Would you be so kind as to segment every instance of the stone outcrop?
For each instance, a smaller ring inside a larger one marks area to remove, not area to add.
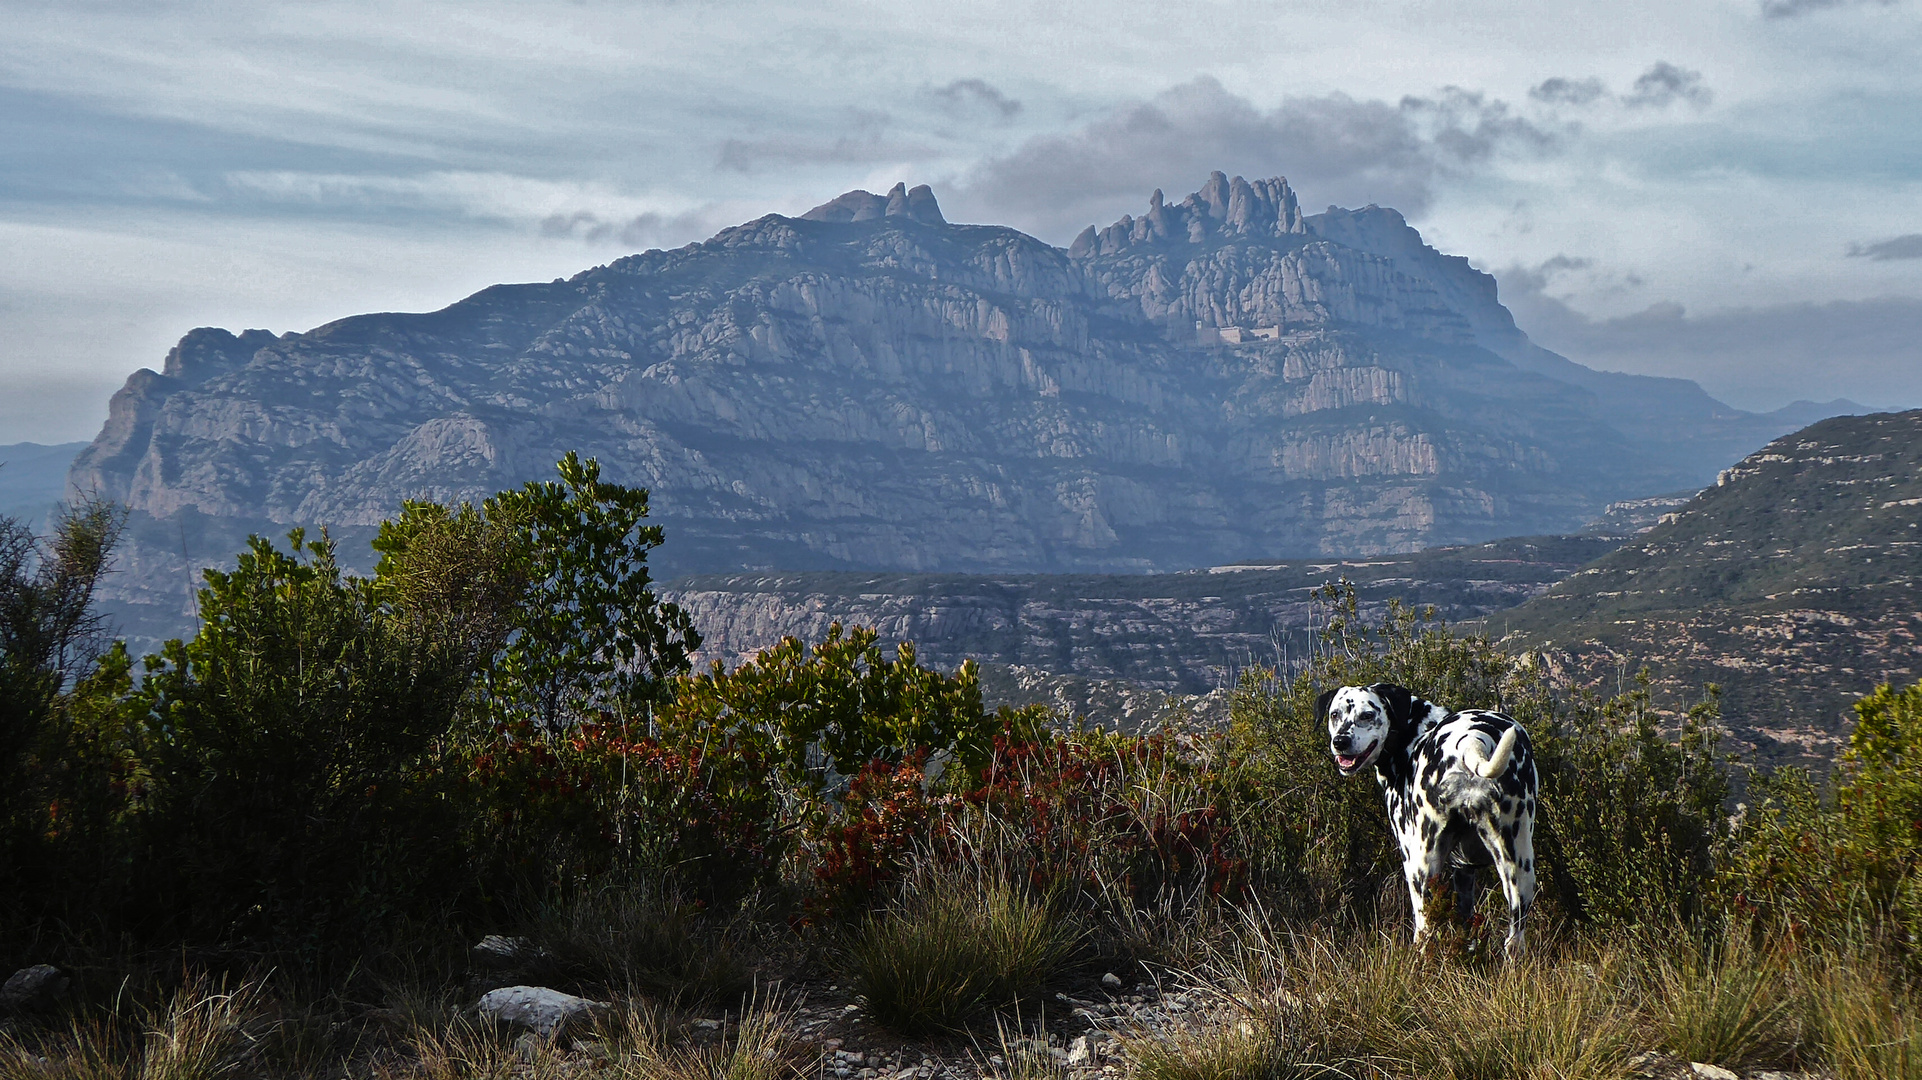
[[[569,449],[600,458],[609,478],[647,487],[670,542],[656,554],[663,572],[861,568],[977,572],[1174,570],[1253,557],[1384,552],[1575,528],[1613,501],[1698,485],[1779,430],[1757,430],[1689,384],[1679,397],[1621,385],[1528,345],[1495,299],[1493,279],[1428,247],[1394,212],[1371,208],[1304,216],[1285,180],[1214,177],[1199,191],[1056,248],[1009,228],[946,223],[928,187],[848,193],[798,218],[770,215],[677,250],[643,252],[553,283],[494,286],[436,313],[360,315],[301,333],[190,331],[159,372],[138,371],[114,398],[103,432],[73,463],[69,487],[121,499],[134,509],[126,567],[111,595],[179,624],[200,563],[227,557],[248,530],[279,533],[294,524],[368,530],[407,498],[470,499],[543,475]],[[1664,411],[1664,443],[1622,417],[1643,408]],[[1753,440],[1729,452],[1711,437],[1720,416]],[[1241,344],[1204,344],[1200,329],[1249,327]]]

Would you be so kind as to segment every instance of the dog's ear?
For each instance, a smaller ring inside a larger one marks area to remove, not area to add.
[[[1413,705],[1415,697],[1411,691],[1396,684],[1378,683],[1370,687],[1371,691],[1384,701],[1388,709],[1391,726],[1400,727],[1413,723]]]
[[[1321,693],[1317,698],[1315,704],[1315,713],[1317,722],[1325,728],[1330,705],[1339,688],[1332,688]]]

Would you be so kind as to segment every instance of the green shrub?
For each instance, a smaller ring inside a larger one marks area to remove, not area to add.
[[[1773,928],[1844,942],[1867,935],[1880,938],[1918,960],[1922,955],[1922,861],[1922,731],[1922,684],[1898,691],[1887,684],[1856,704],[1857,725],[1839,759],[1826,798],[1805,770],[1787,768],[1752,777],[1749,806],[1732,843],[1727,885],[1736,909]]]
[[[466,734],[444,765],[460,773],[452,789],[467,812],[463,834],[479,882],[502,902],[539,900],[611,876],[616,882],[662,877],[707,903],[730,904],[756,889],[772,886],[793,839],[789,809],[770,764],[751,745],[719,738],[708,743],[658,740],[637,732],[638,721],[611,719],[546,729],[527,719],[500,723],[485,731]]]
[[[113,831],[125,801],[124,786],[132,779],[124,765],[127,738],[110,703],[128,685],[125,650],[110,648],[92,596],[124,523],[124,512],[108,503],[90,500],[60,509],[50,537],[39,538],[17,520],[0,515],[0,926],[10,930],[37,916],[65,916],[91,892],[116,885]]]
[[[789,783],[818,792],[830,785],[830,772],[848,777],[874,761],[898,762],[914,751],[949,755],[969,767],[980,767],[991,750],[993,736],[1011,721],[1023,723],[1027,714],[997,715],[983,709],[975,665],[965,661],[953,676],[919,666],[912,643],[902,643],[891,660],[878,645],[876,631],[858,626],[846,631],[837,622],[821,642],[811,647],[790,636],[729,672],[717,662],[709,671],[680,679],[657,721],[661,729],[684,741],[738,740],[779,767]]]
[[[1045,899],[990,873],[932,868],[911,878],[896,902],[860,921],[847,945],[846,959],[853,984],[874,1021],[906,1035],[954,1028],[981,1010],[1031,999],[1070,957],[1080,937],[1078,929],[1052,911]]]
[[[1674,741],[1661,732],[1644,671],[1633,690],[1601,702],[1584,695],[1536,710],[1537,721],[1530,726],[1541,778],[1537,842],[1538,860],[1546,870],[1544,885],[1568,913],[1584,921],[1606,927],[1690,925],[1719,912],[1715,882],[1718,854],[1727,836],[1726,802],[1730,793],[1726,758],[1717,751],[1718,691],[1685,712]]]

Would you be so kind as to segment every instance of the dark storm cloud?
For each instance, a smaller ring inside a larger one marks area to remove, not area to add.
[[[984,80],[978,78],[959,79],[939,88],[928,90],[928,96],[944,111],[957,115],[985,115],[1003,122],[1012,120],[1022,109],[1021,102],[1008,96]]]
[[[1779,304],[1694,314],[1678,303],[1659,303],[1625,316],[1594,320],[1546,291],[1557,272],[1590,268],[1587,260],[1560,256],[1538,266],[1512,268],[1499,274],[1501,298],[1535,342],[1594,368],[1695,379],[1714,395],[1743,408],[1769,410],[1798,399],[1845,397],[1879,406],[1912,407],[1922,403],[1922,299],[1902,297]]]
[[[1922,234],[1907,234],[1870,244],[1851,244],[1847,252],[1849,257],[1862,257],[1877,261],[1922,259]]]
[[[1713,94],[1704,83],[1700,72],[1682,68],[1664,61],[1656,63],[1636,79],[1631,91],[1623,100],[1624,104],[1634,107],[1663,107],[1680,100],[1698,108],[1704,107],[1712,101]]]
[[[1265,110],[1206,77],[1172,88],[1150,100],[1125,107],[1069,133],[1036,137],[978,167],[942,199],[964,220],[1006,221],[1059,241],[1091,223],[1105,223],[1144,200],[1156,188],[1185,191],[1215,169],[1255,176],[1286,175],[1308,205],[1381,203],[1414,215],[1429,204],[1435,182],[1446,174],[1473,169],[1505,149],[1539,152],[1553,146],[1555,136],[1514,114],[1505,103],[1455,88],[1395,102],[1356,99],[1343,94],[1288,99]]]
[[[1765,17],[1772,19],[1790,18],[1821,10],[1866,5],[1891,6],[1899,0],[1761,0],[1760,8]]]

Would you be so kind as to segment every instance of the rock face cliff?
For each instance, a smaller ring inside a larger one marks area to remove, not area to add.
[[[194,562],[221,559],[247,530],[281,532],[294,523],[370,527],[408,498],[470,499],[544,475],[567,449],[598,457],[612,479],[648,487],[670,543],[657,554],[664,572],[837,569],[1096,572],[1172,570],[1254,557],[1385,552],[1576,528],[1611,501],[1698,485],[1779,430],[1714,402],[1691,384],[1597,374],[1531,346],[1496,300],[1494,279],[1430,248],[1391,210],[1302,212],[1285,180],[1245,181],[1216,174],[1195,194],[1082,235],[1065,251],[1006,227],[948,224],[927,187],[845,195],[797,219],[771,215],[674,251],[648,251],[552,283],[494,286],[433,314],[369,314],[293,334],[194,329],[157,372],[138,371],[113,399],[108,424],[72,466],[69,486],[126,501],[135,517],[122,597],[179,613]]]

